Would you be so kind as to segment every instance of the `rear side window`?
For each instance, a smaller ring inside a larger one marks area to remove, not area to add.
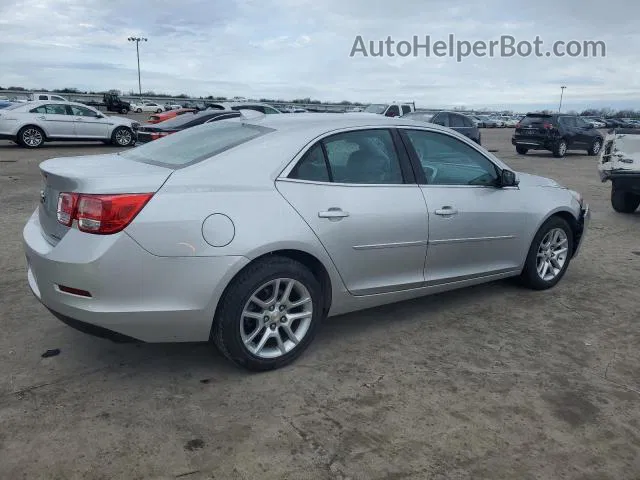
[[[289,177],[303,180],[326,181],[351,184],[403,184],[403,179],[399,162],[390,132],[384,129],[374,129],[370,130],[360,130],[336,134],[326,138],[316,145],[308,152],[294,169]],[[327,169],[328,163],[328,170],[326,174],[321,172]],[[328,180],[319,180],[320,176]],[[326,153],[324,158],[323,146]],[[325,162],[324,168],[321,159]]]
[[[411,112],[411,108],[407,105],[402,105],[402,111],[403,115],[408,113]]]
[[[266,127],[239,123],[215,122],[190,128],[119,154],[124,157],[136,161],[172,168],[182,168],[197,163],[257,138],[275,130]]]
[[[291,178],[302,180],[322,182],[329,182],[330,179],[326,161],[322,149],[321,144],[317,143],[308,151],[294,168],[289,176]]]
[[[463,119],[464,125],[464,126],[468,128],[472,128],[476,126],[475,125],[471,119],[467,117],[460,117]]]
[[[38,99],[41,100],[48,100],[48,96],[46,95],[39,95]]]

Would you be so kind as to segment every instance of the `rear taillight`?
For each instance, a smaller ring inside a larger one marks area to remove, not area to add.
[[[516,129],[521,128],[521,124],[519,123],[518,122],[515,126]]]
[[[77,220],[78,229],[84,232],[99,234],[112,234],[120,231],[127,227],[153,195],[153,193],[100,195],[69,193],[64,192],[59,194],[57,214],[58,221],[64,225],[71,226],[74,220]]]
[[[554,127],[554,125],[550,123],[546,122],[544,123],[543,124],[543,128],[546,129],[553,129]]]
[[[172,132],[155,132],[150,134],[152,140],[153,140],[164,137],[170,134]]]
[[[71,226],[73,222],[78,198],[78,194],[74,193],[60,193],[58,199],[56,215],[58,222],[66,226]]]

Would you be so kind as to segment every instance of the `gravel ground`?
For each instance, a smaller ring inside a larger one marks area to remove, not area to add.
[[[37,204],[40,181],[37,165],[46,158],[114,151],[101,144],[49,144],[34,152],[0,140],[0,329],[0,479],[307,479],[640,479],[640,353],[638,282],[640,278],[640,214],[617,215],[609,205],[609,185],[599,183],[595,158],[575,152],[560,160],[543,151],[518,157],[509,141],[512,129],[483,130],[484,144],[517,170],[547,176],[583,193],[592,208],[592,221],[582,252],[572,263],[564,280],[551,291],[533,292],[504,281],[329,319],[308,351],[295,364],[275,372],[254,375],[233,367],[208,345],[122,345],[84,335],[60,323],[41,306],[28,289],[21,240],[22,227]],[[41,358],[49,349],[60,349],[59,355]]]

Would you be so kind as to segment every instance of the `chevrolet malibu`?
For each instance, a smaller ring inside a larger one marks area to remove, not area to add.
[[[29,284],[36,297],[59,319],[85,332],[122,341],[167,342],[211,341],[232,361],[251,370],[267,370],[282,366],[297,358],[313,340],[322,318],[507,277],[517,277],[530,288],[541,290],[553,287],[563,276],[583,240],[590,210],[580,195],[546,178],[515,172],[490,153],[462,135],[444,127],[383,116],[305,113],[232,119],[194,127],[134,149],[111,154],[46,160],[40,165],[43,181],[40,204],[23,229]]]

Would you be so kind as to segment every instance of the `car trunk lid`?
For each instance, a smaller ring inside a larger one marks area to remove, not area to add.
[[[516,127],[515,133],[517,137],[529,138],[534,137],[547,137],[550,133],[556,127],[553,123],[553,117],[550,115],[526,115],[519,123]]]
[[[98,155],[51,159],[41,163],[40,168],[43,179],[43,186],[40,194],[39,219],[43,233],[48,240],[54,244],[61,240],[70,228],[59,223],[57,217],[58,198],[61,192],[68,192],[96,194],[149,193],[155,192],[161,187],[174,170],[168,168],[129,160],[117,154]]]

